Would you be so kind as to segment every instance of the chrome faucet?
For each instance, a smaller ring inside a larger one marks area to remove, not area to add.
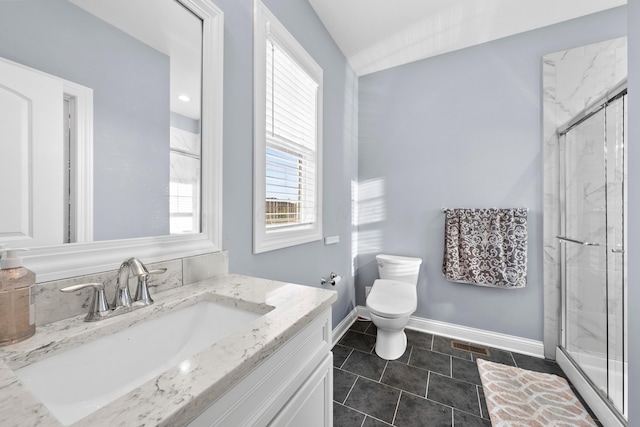
[[[136,258],[132,257],[124,261],[121,265],[118,271],[114,299],[112,305],[113,308],[122,307],[120,306],[129,307],[133,305],[133,301],[130,293],[129,284],[129,273],[131,272],[140,279],[143,276],[148,277],[149,273],[143,263]],[[123,281],[123,273],[126,274]]]
[[[89,287],[94,289],[94,296],[89,308],[89,312],[85,318],[87,322],[99,320],[121,314],[146,306],[153,304],[153,300],[149,294],[148,283],[149,276],[153,274],[163,274],[168,269],[164,268],[149,271],[141,261],[134,257],[124,260],[118,271],[113,302],[110,306],[107,302],[105,295],[104,284],[100,283],[89,283],[71,286],[61,289],[62,292],[74,292]],[[130,273],[137,277],[138,281],[135,298],[131,299],[131,294],[129,288],[129,279]]]

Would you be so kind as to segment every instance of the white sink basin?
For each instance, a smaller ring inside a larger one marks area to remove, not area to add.
[[[157,376],[170,368],[178,365],[188,371],[189,358],[261,316],[261,314],[208,301],[204,301],[194,305],[173,311],[154,319],[141,322],[133,326],[16,370],[16,374],[23,383],[65,426],[71,424]]]

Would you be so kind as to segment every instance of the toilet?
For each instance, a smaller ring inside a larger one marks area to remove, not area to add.
[[[417,307],[417,281],[422,260],[418,258],[381,254],[376,256],[380,278],[374,282],[371,290],[366,300],[366,305],[372,321],[377,326],[377,335],[375,349],[377,356],[387,360],[395,360],[404,354],[407,344],[407,340],[404,329],[408,322],[410,315],[414,313]]]

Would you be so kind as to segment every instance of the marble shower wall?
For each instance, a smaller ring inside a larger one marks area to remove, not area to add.
[[[117,270],[103,272],[53,281],[39,283],[35,286],[36,314],[36,322],[38,326],[87,313],[89,305],[92,299],[92,292],[89,288],[72,293],[61,293],[60,289],[68,286],[93,282],[100,282],[105,284],[107,298],[110,304],[113,297],[117,275]],[[164,274],[151,276],[148,283],[152,298],[156,293],[202,280],[206,278],[228,273],[228,252],[216,252],[207,254],[154,263],[145,264],[149,270],[163,268],[168,268]],[[129,282],[132,295],[135,293],[136,279],[131,277]]]
[[[627,76],[627,46],[626,37],[616,39],[550,54],[543,57],[543,107],[544,207],[544,337],[545,357],[555,359],[555,348],[559,345],[560,323],[560,310],[559,245],[555,236],[560,234],[559,190],[560,172],[560,155],[556,130],[571,119]],[[581,271],[576,277],[583,277],[597,275],[598,268],[591,262],[593,257],[591,253],[584,262],[590,265],[591,270]],[[586,304],[596,304],[597,293],[592,294]]]

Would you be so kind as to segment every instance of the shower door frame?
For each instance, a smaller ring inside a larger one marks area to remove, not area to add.
[[[613,417],[609,421],[617,421],[617,425],[626,426],[627,422],[626,418],[594,381],[587,374],[573,358],[567,349],[567,318],[568,314],[566,248],[566,243],[560,245],[559,279],[560,283],[561,313],[558,332],[560,344],[556,353],[556,359],[571,380],[575,383],[577,389],[591,405],[586,395],[596,396],[609,410]],[[607,161],[607,121],[606,109],[610,104],[627,95],[627,83],[626,78],[567,123],[557,129],[557,137],[560,168],[558,184],[559,206],[559,241],[566,240],[588,246],[593,244],[565,238],[566,226],[566,210],[567,206],[566,193],[566,162],[567,150],[566,146],[561,150],[561,138],[566,138],[566,133],[604,109],[605,115],[603,129],[605,185],[608,186]],[[606,362],[607,390],[609,390],[610,347],[609,342],[609,262],[605,260],[606,267],[605,271],[606,313],[606,333],[607,347]],[[624,363],[628,361],[623,357],[623,378],[626,372],[627,376],[623,381],[623,406],[625,399],[628,372],[624,367]],[[622,209],[624,234],[626,234],[626,210]],[[624,134],[624,159],[623,163],[626,171],[626,134]],[[609,245],[605,238],[605,255],[609,258]],[[623,181],[623,203],[627,203],[624,187],[627,183]],[[627,342],[623,343],[623,354],[626,354]],[[573,375],[567,370],[573,370],[580,378]],[[626,309],[623,309],[623,317],[627,316]],[[627,277],[623,273],[622,280],[626,281]],[[626,131],[626,122],[623,126],[623,131]],[[623,306],[626,296],[623,292]],[[628,408],[624,406],[624,411],[628,413]],[[605,223],[608,216],[605,210]],[[625,246],[626,250],[626,236],[624,236]],[[595,411],[600,418],[599,411]],[[584,388],[585,384],[590,390]],[[622,321],[625,326],[627,321]]]

